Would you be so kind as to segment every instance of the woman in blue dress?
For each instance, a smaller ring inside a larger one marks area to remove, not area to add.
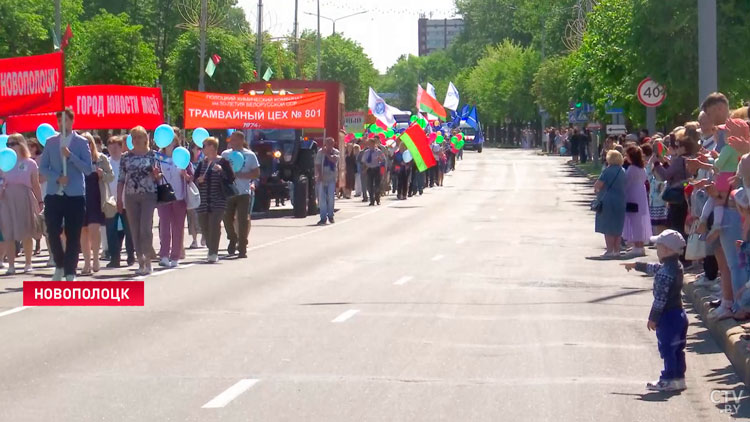
[[[621,238],[624,226],[626,202],[625,193],[626,178],[623,166],[623,156],[617,150],[611,150],[606,155],[608,167],[603,171],[594,186],[597,196],[602,203],[602,209],[596,214],[595,225],[595,231],[604,235],[606,244],[606,253],[601,256],[605,259],[618,258],[620,254]]]

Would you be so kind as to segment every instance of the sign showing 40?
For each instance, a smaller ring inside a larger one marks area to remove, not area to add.
[[[662,104],[666,97],[666,89],[655,81],[650,78],[646,78],[639,84],[637,92],[639,101],[646,107],[657,107]]]

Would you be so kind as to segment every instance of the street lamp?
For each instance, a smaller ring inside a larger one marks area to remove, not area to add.
[[[316,16],[322,19],[325,19],[333,23],[333,29],[332,34],[336,34],[335,28],[336,22],[347,18],[363,14],[369,12],[365,10],[348,15],[336,18],[331,18],[317,14],[308,12],[305,12],[305,14],[313,16]]]

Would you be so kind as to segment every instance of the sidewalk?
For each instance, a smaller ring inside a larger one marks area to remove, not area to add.
[[[739,323],[733,319],[718,321],[708,318],[710,309],[709,302],[713,299],[710,292],[701,287],[695,287],[695,275],[686,275],[683,290],[687,300],[692,303],[694,309],[710,332],[715,340],[724,351],[739,376],[746,386],[750,385],[750,353],[747,348],[750,343],[740,338],[743,334],[750,333],[750,322]]]

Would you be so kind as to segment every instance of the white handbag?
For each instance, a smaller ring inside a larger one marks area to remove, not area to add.
[[[705,258],[707,253],[706,244],[704,240],[700,239],[700,235],[696,231],[699,221],[696,221],[691,228],[691,233],[688,238],[685,254],[685,259],[690,261],[699,260]]]
[[[201,199],[199,190],[195,183],[190,181],[185,184],[186,188],[185,199],[187,207],[187,210],[193,210],[199,207],[201,202]]]

